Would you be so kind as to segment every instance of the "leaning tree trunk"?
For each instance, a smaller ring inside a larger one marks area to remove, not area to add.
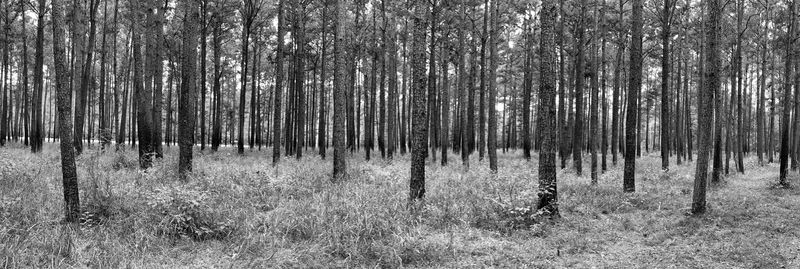
[[[52,22],[54,27],[53,32],[53,48],[56,79],[56,85],[60,143],[63,191],[65,203],[65,219],[68,223],[79,223],[80,206],[77,175],[75,162],[74,149],[72,143],[72,136],[73,134],[71,118],[71,101],[72,95],[69,85],[69,76],[67,68],[66,54],[64,49],[66,32],[63,14],[63,7],[59,0],[52,0]]]

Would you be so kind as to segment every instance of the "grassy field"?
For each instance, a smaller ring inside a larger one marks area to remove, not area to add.
[[[410,215],[405,208],[408,185],[409,158],[403,155],[391,162],[376,160],[364,162],[362,152],[348,159],[348,180],[337,185],[329,182],[331,163],[309,152],[303,160],[283,159],[277,167],[270,166],[271,150],[255,151],[239,156],[229,149],[215,153],[196,153],[193,178],[188,184],[176,181],[177,148],[165,148],[165,159],[146,172],[138,171],[135,150],[104,153],[91,148],[77,159],[84,221],[80,227],[61,226],[63,199],[61,190],[60,159],[55,145],[49,144],[42,155],[33,155],[17,144],[0,150],[0,266],[6,267],[153,268],[374,267],[483,268],[487,267],[586,268],[800,268],[800,189],[776,189],[777,165],[758,167],[752,157],[746,161],[746,175],[732,175],[709,190],[709,212],[703,216],[688,216],[695,162],[685,163],[665,173],[660,170],[660,158],[654,154],[637,160],[636,193],[622,193],[622,166],[610,167],[596,186],[589,185],[588,157],[583,177],[576,177],[571,169],[558,172],[561,219],[553,220],[532,220],[526,210],[534,204],[537,186],[536,159],[526,162],[519,153],[500,154],[498,175],[489,174],[488,165],[473,156],[471,170],[464,172],[457,157],[451,155],[451,166],[428,165],[426,203],[422,214]],[[800,184],[793,172],[791,184]]]

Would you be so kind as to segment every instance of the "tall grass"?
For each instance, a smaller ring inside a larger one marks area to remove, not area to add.
[[[705,219],[685,216],[690,197],[692,165],[679,166],[667,173],[659,171],[660,160],[648,155],[638,161],[636,194],[621,193],[621,167],[615,167],[603,175],[598,186],[591,186],[587,177],[575,177],[570,169],[559,172],[559,202],[563,218],[553,221],[535,218],[532,211],[538,186],[536,158],[527,163],[518,152],[501,155],[500,172],[493,175],[486,164],[473,159],[471,170],[465,171],[456,160],[446,167],[430,163],[426,170],[427,190],[424,211],[413,216],[406,209],[409,161],[404,155],[391,161],[375,160],[365,163],[359,154],[348,158],[347,180],[337,184],[330,183],[331,163],[312,155],[301,160],[285,158],[273,168],[268,151],[253,151],[240,156],[228,151],[198,152],[188,184],[176,180],[177,149],[165,148],[165,158],[146,171],[138,171],[135,151],[103,152],[91,148],[77,159],[83,212],[81,226],[62,226],[62,202],[59,160],[56,147],[48,145],[43,154],[33,155],[20,145],[0,149],[0,263],[6,267],[97,267],[101,268],[202,267],[493,267],[640,266],[646,264],[690,264],[698,260],[685,258],[693,251],[680,248],[704,244],[731,245],[745,241],[765,244],[782,242],[760,233],[756,239],[745,232],[754,226],[766,231],[789,233],[794,241],[798,231],[791,223],[800,213],[786,213],[800,206],[792,202],[798,194],[792,190],[777,191],[768,188],[768,179],[754,179],[743,176],[731,176],[729,185],[711,189],[711,212]],[[724,265],[715,259],[746,266],[758,264],[735,258],[734,254],[759,248],[758,244],[739,245],[732,251],[705,251],[701,264]],[[768,175],[771,170],[750,164],[751,175]],[[757,214],[758,218],[747,218],[756,208],[772,204],[774,208]],[[760,248],[763,253],[785,256],[778,248]],[[731,240],[707,235],[722,231],[735,237]],[[669,260],[653,258],[652,253],[663,253]],[[707,223],[715,222],[727,225],[724,230]]]

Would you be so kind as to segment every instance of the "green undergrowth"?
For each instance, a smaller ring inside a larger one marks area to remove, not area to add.
[[[472,267],[751,268],[793,267],[799,263],[800,189],[775,188],[777,165],[758,166],[754,157],[746,160],[746,175],[729,174],[721,183],[710,185],[708,213],[702,216],[688,215],[694,176],[694,162],[687,162],[662,172],[658,155],[647,155],[637,160],[636,193],[622,193],[622,164],[614,166],[608,159],[609,170],[600,176],[598,185],[590,185],[589,157],[584,163],[583,176],[578,177],[571,166],[558,172],[560,219],[543,218],[534,211],[538,186],[536,157],[526,162],[520,152],[500,153],[500,172],[490,173],[487,162],[473,157],[469,171],[464,170],[458,157],[452,154],[446,168],[433,161],[426,166],[426,201],[420,213],[412,214],[406,209],[409,167],[408,156],[364,162],[362,151],[348,158],[347,179],[337,185],[330,182],[331,163],[308,151],[302,161],[286,156],[275,168],[271,164],[271,150],[248,151],[242,157],[227,149],[216,152],[195,152],[194,171],[186,183],[176,180],[177,148],[165,147],[165,158],[146,171],[139,171],[136,150],[103,151],[90,147],[77,160],[82,204],[81,225],[63,226],[60,163],[56,145],[47,144],[44,153],[35,155],[17,144],[0,150],[0,266],[7,267],[175,268],[182,267],[264,268],[325,267],[444,267],[459,268]],[[794,172],[791,184],[800,184]]]

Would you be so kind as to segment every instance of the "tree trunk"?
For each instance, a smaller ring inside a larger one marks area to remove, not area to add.
[[[294,26],[293,37],[296,44],[296,48],[294,70],[294,87],[296,101],[295,112],[295,133],[294,137],[297,143],[295,155],[298,160],[302,157],[304,136],[304,130],[306,114],[305,109],[306,104],[304,88],[305,80],[305,50],[306,42],[305,40],[304,9],[298,1],[295,7]]]
[[[568,113],[565,104],[567,99],[565,91],[565,57],[566,51],[564,47],[564,20],[563,16],[564,12],[563,8],[564,0],[559,0],[559,13],[562,18],[559,22],[558,31],[559,70],[558,79],[558,123],[559,133],[558,137],[559,145],[559,153],[561,161],[561,169],[565,169],[569,153],[568,146],[569,140],[567,139],[568,127],[566,118]]]
[[[163,61],[164,55],[163,48],[164,32],[163,28],[165,17],[165,12],[166,6],[160,8],[157,4],[153,4],[153,8],[156,9],[151,27],[152,37],[151,43],[153,51],[152,56],[154,58],[151,62],[153,71],[153,115],[153,125],[152,142],[157,158],[163,158],[162,139],[162,124],[163,118],[162,114],[163,108]],[[196,39],[198,35],[194,35],[193,38]],[[194,21],[199,24],[199,19]],[[196,116],[190,117],[194,120]],[[194,68],[192,72],[197,72]],[[194,57],[196,59],[196,50]]]
[[[327,23],[327,18],[328,2],[324,0],[321,22],[322,20],[321,27],[322,27],[321,34],[321,62],[320,79],[319,110],[318,137],[317,144],[321,158],[325,160],[327,147],[326,142],[326,123],[325,119],[326,117],[325,108],[327,104],[325,96],[326,91],[325,88],[327,78],[326,75],[326,63],[327,43],[326,39],[327,35],[326,29]]]
[[[523,146],[523,155],[528,162],[531,157],[530,151],[531,149],[531,133],[530,135],[531,125],[530,121],[531,115],[530,107],[531,105],[531,95],[533,84],[533,51],[534,47],[532,29],[528,26],[524,29],[525,41],[527,47],[524,52],[524,64],[523,99],[522,111],[523,117],[523,128],[522,132]],[[505,121],[505,109],[504,108],[502,120]],[[524,25],[529,25],[527,18]],[[503,126],[507,126],[504,121]],[[539,141],[538,137],[535,141]]]
[[[598,49],[597,42],[598,44],[599,26],[599,17],[595,9],[594,27],[594,31],[591,42],[591,83],[591,100],[589,112],[590,117],[589,122],[589,150],[591,157],[591,184],[596,185],[598,181],[600,172],[598,165],[598,135],[600,135],[598,129],[598,106],[599,98],[598,93],[599,89],[599,74],[598,70],[599,60],[597,56]]]
[[[792,61],[794,57],[793,40],[796,26],[795,0],[787,0],[787,5],[789,8],[789,15],[790,19],[787,22],[787,35],[785,39],[786,55],[785,61],[784,90],[782,105],[781,135],[780,158],[780,163],[779,184],[784,187],[788,187],[789,183],[787,177],[789,166],[789,149],[790,138],[789,133],[790,115],[791,107],[790,103],[792,99],[791,79],[792,75]]]
[[[496,72],[498,64],[498,54],[497,47],[499,35],[499,18],[499,0],[493,1],[494,11],[492,18],[492,22],[490,52],[490,56],[491,66],[489,72],[489,91],[487,103],[488,105],[488,135],[487,139],[490,170],[496,173],[498,171],[497,164],[497,154],[496,150],[497,144],[497,115],[495,106],[497,97]]]
[[[133,58],[133,83],[137,109],[136,109],[139,144],[139,161],[141,169],[146,169],[152,166],[152,159],[155,152],[152,142],[152,122],[153,118],[152,113],[152,89],[144,86],[142,69],[144,62],[142,58],[141,47],[141,35],[138,23],[142,21],[141,13],[135,10],[144,10],[144,6],[137,0],[131,0],[131,6],[135,7],[132,16],[131,30],[132,34]]]
[[[344,37],[345,39],[344,27],[345,19],[344,0],[335,0],[334,14],[335,22],[334,51],[335,64],[334,85],[334,112],[333,129],[334,156],[333,175],[332,182],[338,182],[343,180],[346,175],[345,148],[345,133],[346,107],[347,97],[344,82],[345,75],[344,68],[345,64]]]
[[[578,176],[581,176],[582,172],[582,152],[584,140],[583,139],[583,99],[584,74],[585,70],[584,63],[584,42],[585,23],[584,25],[587,4],[585,0],[581,0],[580,9],[580,17],[576,31],[577,53],[575,66],[576,70],[575,85],[575,114],[573,138],[573,157],[574,167]]]
[[[636,143],[637,117],[639,105],[637,101],[641,87],[642,79],[642,29],[643,25],[642,18],[642,4],[643,0],[634,0],[632,12],[632,38],[631,40],[629,82],[627,100],[627,108],[625,137],[626,141],[625,146],[625,161],[623,190],[626,192],[635,192],[635,178],[634,180],[635,168]]]
[[[284,0],[278,0],[278,17],[277,21],[278,25],[277,39],[276,58],[275,67],[276,65],[275,78],[273,117],[273,152],[272,161],[274,167],[280,159],[281,131],[281,106],[283,86],[283,69],[285,25],[284,10]],[[337,9],[339,4],[338,2],[344,0],[337,0]]]
[[[670,55],[671,21],[671,11],[673,3],[669,0],[664,0],[664,6],[662,16],[662,28],[661,35],[662,47],[661,70],[661,110],[660,133],[661,137],[660,148],[662,170],[667,171],[669,168],[670,143],[669,134],[671,117],[670,112],[670,98],[669,93],[670,71]]]
[[[714,95],[719,91],[720,83],[719,77],[720,63],[720,0],[710,0],[707,4],[707,13],[704,32],[705,38],[705,71],[703,72],[703,84],[698,93],[698,153],[693,195],[692,208],[692,213],[697,214],[703,214],[706,209],[706,194],[708,162],[712,144],[712,102],[714,102]]]
[[[74,0],[72,14],[72,27],[71,31],[72,37],[72,60],[73,64],[72,77],[72,89],[76,94],[75,101],[75,110],[73,122],[74,126],[74,138],[73,142],[75,149],[75,154],[80,155],[82,151],[82,145],[84,120],[86,111],[86,100],[88,92],[88,81],[84,84],[84,80],[88,80],[90,65],[91,61],[88,56],[91,55],[91,49],[86,50],[85,29],[85,11],[83,5],[84,1],[78,0]],[[90,4],[93,4],[94,0],[90,0]],[[85,72],[85,66],[89,68]],[[93,42],[88,45],[92,46]],[[94,13],[92,12],[92,18]]]
[[[65,203],[65,218],[66,222],[77,224],[79,222],[80,206],[78,186],[78,182],[72,138],[73,132],[71,119],[71,91],[68,84],[69,84],[66,56],[64,47],[65,41],[65,26],[63,14],[63,7],[59,0],[53,0],[52,5],[53,41],[53,58],[55,66],[57,99],[61,158],[63,191]]]
[[[397,109],[400,101],[398,97],[397,80],[397,48],[396,44],[397,36],[397,31],[393,18],[389,24],[389,38],[387,46],[388,57],[386,65],[388,80],[388,99],[387,104],[388,108],[387,121],[387,155],[388,159],[392,160],[396,149],[398,140],[398,127],[402,128],[399,123],[397,115],[398,113]],[[421,124],[425,124],[425,118],[423,118]],[[427,144],[423,146],[423,151],[427,145]],[[420,87],[425,87],[425,84]]]
[[[206,144],[206,102],[206,81],[207,77],[206,74],[207,70],[206,66],[207,46],[207,41],[206,41],[208,25],[209,23],[207,19],[207,9],[208,1],[201,1],[200,5],[201,11],[199,24],[201,22],[200,37],[200,53],[199,57],[200,71],[198,75],[200,76],[200,118],[200,149],[201,151],[205,150]],[[171,102],[169,106],[171,110]],[[167,132],[170,132],[168,127]]]
[[[32,115],[33,117],[31,128],[31,152],[36,153],[41,152],[44,140],[44,128],[42,98],[43,100],[44,74],[43,70],[44,58],[44,38],[45,12],[42,11],[46,9],[46,0],[38,0],[38,5],[36,43],[36,48],[34,68],[34,88],[32,108],[34,110]]]
[[[539,92],[540,104],[538,108],[537,128],[542,141],[540,153],[538,173],[539,177],[539,198],[536,209],[552,217],[559,216],[558,205],[556,169],[557,133],[557,124],[555,99],[556,81],[555,77],[556,67],[555,25],[557,12],[554,1],[550,0],[542,2],[541,25],[540,68],[540,84]]]
[[[186,0],[183,2],[185,14],[183,29],[181,67],[182,67],[179,116],[179,172],[182,181],[188,181],[188,173],[192,171],[192,151],[194,144],[195,118],[196,83],[197,57],[199,11],[198,13],[199,3],[195,0]]]
[[[411,174],[409,194],[409,206],[413,213],[419,209],[416,203],[425,197],[425,165],[427,138],[427,128],[425,121],[427,115],[425,89],[426,85],[425,70],[425,24],[423,20],[425,11],[421,0],[413,0],[411,3],[411,8],[414,15],[411,19],[410,28],[413,32],[412,37],[411,54],[412,86],[412,151],[410,175]]]
[[[441,145],[441,165],[446,166],[448,162],[449,131],[450,117],[450,98],[449,93],[450,89],[449,80],[449,61],[446,53],[443,49],[442,54],[442,61],[441,65],[442,69],[442,84],[443,86],[441,90],[441,113],[442,118],[441,125],[440,141]]]
[[[481,35],[480,64],[480,75],[479,102],[478,118],[479,120],[477,128],[478,128],[478,140],[477,138],[479,157],[479,161],[483,161],[486,142],[485,141],[486,119],[485,110],[487,79],[486,77],[487,61],[486,51],[487,41],[490,37],[487,23],[490,17],[489,0],[484,0],[483,28]],[[495,0],[494,5],[496,5],[496,0]]]

